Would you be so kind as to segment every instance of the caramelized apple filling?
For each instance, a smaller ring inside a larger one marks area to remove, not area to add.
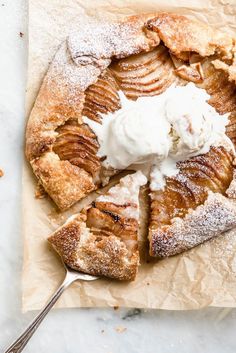
[[[124,217],[124,213],[122,216],[125,207],[129,208],[131,204],[123,205],[117,205],[113,203],[98,202],[94,202],[92,207],[87,211],[87,227],[90,228],[97,241],[102,240],[105,235],[105,237],[114,235],[121,239],[125,244],[129,252],[130,256],[136,251],[138,247],[137,242],[137,233],[138,221],[133,218]]]
[[[97,180],[101,167],[100,158],[96,155],[99,147],[95,134],[84,124],[80,124],[75,120],[69,120],[62,126],[57,129],[58,135],[53,147],[54,152],[58,155],[61,160],[67,160],[85,170],[93,176],[93,178]],[[117,85],[114,78],[111,75],[107,69],[104,74],[100,76],[100,77],[96,83],[88,88],[85,93],[85,101],[82,115],[86,116],[90,119],[101,122],[101,113],[107,114],[108,112],[112,112],[120,108],[120,103],[117,91]]]
[[[101,113],[106,114],[109,112],[114,112],[120,108],[120,101],[119,96],[117,92],[118,88],[117,83],[108,68],[98,79],[96,83],[88,87],[88,88],[85,92],[85,101],[83,110],[82,115],[86,116],[91,119],[100,122],[101,120]]]
[[[166,185],[164,190],[156,191],[152,193],[151,210],[151,228],[156,228],[162,225],[168,225],[174,217],[183,217],[191,209],[195,209],[198,205],[203,204],[207,197],[209,191],[220,193],[224,195],[232,180],[233,176],[233,156],[225,148],[220,146],[221,147],[211,147],[210,151],[206,154],[193,157],[186,161],[178,163],[179,172],[176,177],[168,177],[166,180]]]
[[[141,96],[152,96],[157,95],[165,91],[171,84],[178,79],[174,73],[174,67],[168,51],[163,45],[161,45],[149,52],[131,56],[113,63],[110,67],[110,69],[114,76],[120,88],[129,99],[136,99]]]
[[[74,120],[69,120],[66,124],[62,126],[57,129],[58,135],[53,147],[54,152],[59,156],[61,160],[67,160],[71,163],[80,167],[84,169],[94,177],[99,173],[101,167],[100,164],[100,158],[96,156],[99,146],[96,137],[92,131],[84,124],[80,125]]]

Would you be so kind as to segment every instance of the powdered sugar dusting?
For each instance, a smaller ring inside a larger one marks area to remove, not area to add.
[[[68,89],[73,90],[75,87],[77,91],[79,90],[83,91],[90,85],[94,83],[101,72],[101,69],[92,65],[88,65],[84,66],[82,65],[78,65],[73,61],[69,52],[68,47],[65,41],[61,46],[56,54],[50,70],[51,72],[56,73],[50,78],[55,80],[55,75],[61,75]]]
[[[220,194],[210,192],[205,204],[199,206],[194,210],[189,211],[189,212],[184,219],[178,218],[173,219],[172,224],[166,229],[153,230],[151,242],[152,250],[156,255],[163,257],[170,256],[191,248],[224,232],[236,226],[236,205],[235,201],[228,199]]]
[[[113,57],[121,58],[129,55],[138,53],[142,50],[147,50],[158,44],[160,40],[158,36],[154,37],[148,39],[143,30],[143,23],[139,20],[131,22],[126,21],[120,22],[107,22],[103,23],[95,19],[91,18],[80,25],[81,30],[77,30],[71,33],[68,38],[68,44],[73,60],[78,64],[84,65],[91,64],[101,67],[102,66],[106,66],[108,62]]]

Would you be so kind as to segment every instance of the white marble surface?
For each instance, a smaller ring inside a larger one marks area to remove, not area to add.
[[[196,353],[200,352],[209,353],[234,353],[236,349],[236,337],[235,333],[236,315],[236,310],[211,308],[198,311],[180,312],[130,310],[92,309],[55,310],[51,312],[26,348],[24,352],[77,353],[91,352],[96,353],[121,353],[125,352],[134,353]],[[21,167],[23,155],[24,104],[27,56],[27,34],[26,25],[27,21],[26,0],[0,0],[0,154],[0,166],[6,174],[0,180],[0,225],[1,229],[0,252],[0,352],[4,349],[29,322],[33,317],[35,313],[21,314],[21,282],[22,250],[21,217]],[[21,39],[20,32],[25,33]]]

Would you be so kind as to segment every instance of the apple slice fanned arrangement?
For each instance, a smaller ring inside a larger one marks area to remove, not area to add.
[[[187,250],[236,226],[235,152],[233,145],[236,141],[236,40],[211,27],[183,16],[167,13],[156,13],[129,17],[117,22],[101,23],[94,19],[80,24],[60,47],[54,58],[44,79],[28,122],[26,136],[26,155],[38,180],[48,194],[61,210],[67,209],[93,191],[108,183],[111,176],[121,171],[105,167],[98,155],[99,143],[96,135],[83,120],[83,116],[102,124],[104,114],[113,113],[122,107],[118,91],[122,91],[128,99],[135,100],[140,97],[159,95],[172,85],[186,85],[189,81],[206,90],[210,97],[209,103],[221,114],[229,113],[229,123],[225,131],[232,142],[232,147],[212,146],[208,152],[177,163],[178,175],[166,178],[166,186],[160,190],[150,190],[149,242],[151,256],[166,257]],[[67,264],[75,269],[96,275],[102,275],[113,278],[130,280],[135,278],[139,260],[137,240],[138,224],[138,195],[140,186],[145,184],[145,177],[138,172],[124,178],[106,194],[97,198],[87,209],[72,217],[50,237],[49,241]]]

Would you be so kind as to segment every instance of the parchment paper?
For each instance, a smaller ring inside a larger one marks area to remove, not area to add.
[[[70,287],[58,302],[57,307],[74,307],[115,306],[170,309],[180,310],[201,308],[205,306],[215,306],[236,307],[236,232],[232,231],[185,253],[165,260],[149,262],[143,249],[142,254],[142,263],[136,280],[131,283],[113,281],[104,279],[89,283],[76,283]],[[58,46],[65,38],[67,34],[78,22],[81,16],[95,15],[103,19],[107,16],[115,17],[144,12],[151,12],[164,10],[181,13],[196,18],[232,33],[236,34],[236,0],[138,0],[49,0],[29,0],[29,63],[26,112],[28,116],[49,63],[53,56]],[[36,180],[25,162],[23,177],[24,246],[23,291],[23,311],[41,308],[59,284],[63,277],[64,271],[60,261],[48,245],[46,241],[47,236],[72,213],[78,211],[81,206],[77,205],[65,214],[58,213],[55,207],[48,198],[39,200],[34,197]],[[144,245],[141,238],[139,244]]]

